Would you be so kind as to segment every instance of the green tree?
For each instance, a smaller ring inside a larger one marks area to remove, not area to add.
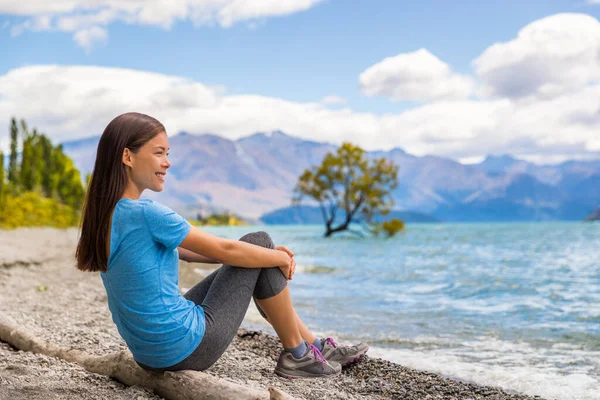
[[[0,152],[0,201],[2,205],[0,209],[0,228],[14,228],[22,226],[48,226],[65,227],[77,225],[80,216],[80,212],[84,197],[84,189],[79,172],[70,158],[63,153],[62,145],[54,147],[51,142],[44,134],[38,133],[36,129],[30,132],[25,121],[21,119],[19,127],[13,117],[10,128],[11,138],[11,151],[9,163],[9,182],[4,184],[3,154]],[[20,160],[17,159],[18,141],[19,137],[23,140]]]
[[[41,189],[42,177],[42,172],[44,168],[43,149],[41,143],[41,134],[35,129],[34,129],[31,136],[32,158],[31,166],[33,172],[32,177],[33,187],[37,189]]]
[[[57,178],[57,190],[60,200],[74,209],[79,209],[83,201],[85,193],[80,174],[71,159],[63,153],[62,145],[60,145],[55,148],[55,165],[56,169],[54,174]]]
[[[53,177],[54,169],[55,171],[54,162],[53,146],[51,142],[45,135],[41,134],[39,140],[42,163],[44,167],[41,171],[41,185],[45,196],[51,198],[55,197],[56,191],[56,181]]]
[[[28,127],[26,121],[23,119],[20,120],[21,131],[23,136],[25,137],[29,135]]]
[[[23,141],[21,157],[20,170],[20,183],[25,191],[29,191],[33,190],[34,184],[33,157],[34,157],[32,145],[32,139],[29,134],[26,130],[21,130],[21,137]]]
[[[9,184],[15,188],[18,186],[18,163],[17,159],[18,143],[18,131],[17,122],[14,116],[11,120],[10,135],[10,152],[9,161],[8,178]]]
[[[5,176],[4,165],[4,155],[0,150],[0,206],[2,203],[2,199],[4,191],[5,184],[4,183]]]
[[[20,136],[23,141],[20,168],[20,184],[23,190],[28,191],[39,190],[42,183],[43,163],[43,151],[40,135],[35,128],[31,133],[27,128],[26,122],[22,120],[21,123],[21,132]]]
[[[398,168],[392,161],[388,161],[384,158],[368,160],[363,149],[345,141],[337,150],[335,155],[330,152],[326,154],[320,166],[314,166],[304,171],[299,178],[294,191],[293,204],[298,205],[304,196],[308,197],[318,202],[321,210],[326,228],[325,237],[344,230],[361,235],[362,233],[348,229],[352,223],[356,223],[376,235],[383,231],[391,237],[404,226],[402,221],[395,219],[386,223],[374,223],[376,215],[387,215],[394,205],[391,193],[398,185],[397,178]],[[336,216],[341,209],[341,222],[335,227]]]

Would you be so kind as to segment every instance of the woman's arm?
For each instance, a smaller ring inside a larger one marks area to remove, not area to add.
[[[192,226],[189,233],[179,246],[180,247],[187,250],[223,264],[248,268],[259,268],[272,267],[289,268],[293,260],[287,252],[273,249],[266,248],[241,241],[221,238],[203,231],[196,227]]]
[[[193,252],[188,250],[181,247],[178,247],[177,249],[179,253],[179,259],[187,262],[215,264],[221,263],[217,260],[211,259],[202,255]]]

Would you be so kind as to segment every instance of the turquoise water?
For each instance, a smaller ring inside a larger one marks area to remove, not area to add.
[[[346,234],[323,239],[323,226],[265,226],[206,229],[220,236],[236,239],[249,231],[264,230],[270,233],[277,245],[285,245],[295,252],[298,270],[290,284],[296,309],[307,325],[322,335],[328,334],[345,341],[366,340],[373,347],[369,353],[418,369],[534,395],[562,399],[600,399],[600,224],[584,223],[513,223],[509,224],[409,224],[405,233],[391,239],[361,238]]]

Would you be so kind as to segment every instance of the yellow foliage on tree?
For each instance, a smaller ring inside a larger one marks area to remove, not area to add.
[[[318,202],[320,207],[326,228],[325,238],[335,233],[347,230],[354,233],[362,234],[348,229],[352,222],[360,224],[376,235],[383,231],[392,236],[405,225],[398,219],[382,224],[374,222],[377,215],[387,215],[394,205],[394,201],[390,193],[399,186],[397,181],[398,167],[383,157],[379,158],[368,159],[363,149],[348,142],[344,142],[337,150],[335,154],[330,152],[326,154],[320,166],[314,166],[304,171],[298,180],[294,192],[293,204],[298,205],[304,196],[308,197]],[[336,220],[336,215],[340,210],[344,213],[339,215],[343,221],[337,226],[333,226]]]
[[[48,227],[65,228],[76,226],[79,218],[79,212],[71,207],[61,203],[54,199],[45,197],[37,192],[25,192],[18,196],[5,193],[2,200],[2,207],[0,207],[0,228],[5,229],[13,229],[19,227],[39,227],[44,226]]]
[[[380,224],[376,224],[375,228],[373,229],[374,233],[378,235],[384,233],[388,237],[393,237],[396,233],[401,231],[405,229],[404,222],[399,219],[395,218],[384,222]]]

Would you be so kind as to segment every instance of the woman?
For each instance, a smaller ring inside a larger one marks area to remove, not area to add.
[[[108,124],[99,141],[95,163],[84,206],[81,233],[76,252],[77,266],[82,271],[100,271],[113,320],[137,363],[144,369],[154,371],[205,370],[215,363],[231,342],[246,313],[250,301],[253,297],[260,312],[274,328],[284,346],[274,372],[286,378],[330,377],[340,373],[342,366],[356,360],[369,349],[364,342],[356,346],[339,346],[331,338],[317,339],[304,325],[293,308],[287,281],[292,279],[296,266],[293,253],[283,245],[275,247],[267,232],[256,232],[245,235],[238,241],[220,238],[198,229],[167,207],[149,199],[139,198],[146,188],[159,193],[163,190],[166,173],[171,164],[168,159],[168,138],[164,126],[152,117],[137,113],[126,113],[115,118]],[[178,258],[189,262],[220,263],[224,264],[182,296],[178,288]]]

